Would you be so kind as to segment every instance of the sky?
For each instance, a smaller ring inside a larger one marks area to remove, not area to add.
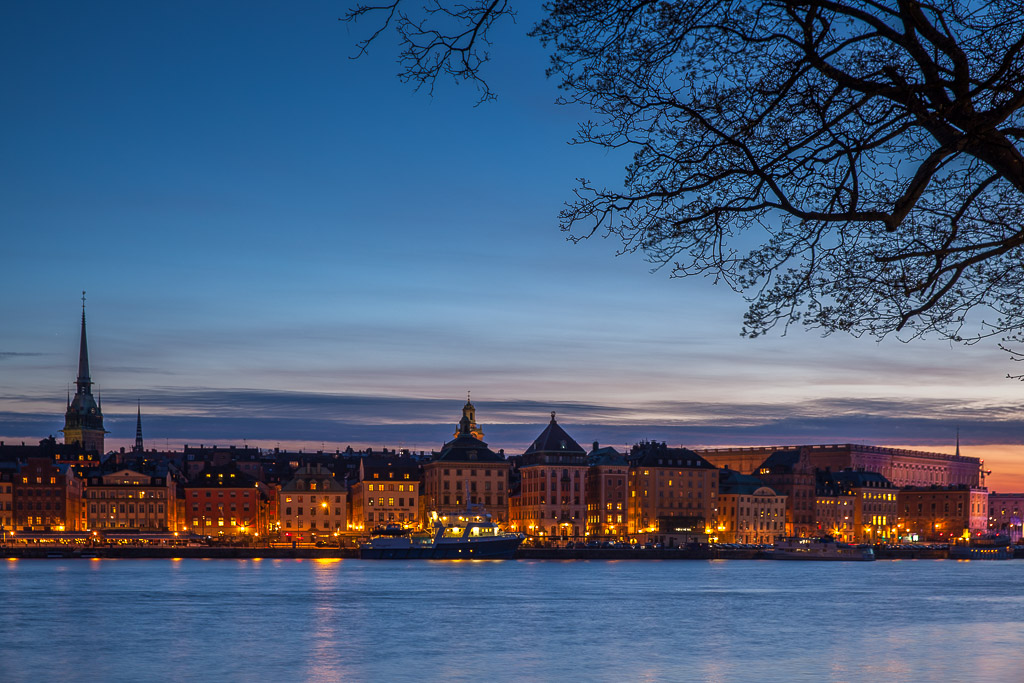
[[[61,430],[66,393],[76,374],[82,290],[86,290],[91,375],[102,398],[109,446],[134,441],[136,401],[141,401],[147,445],[240,444],[333,450],[351,445],[436,449],[452,434],[469,390],[490,446],[521,453],[554,412],[578,442],[626,446],[644,438],[689,446],[861,443],[953,452],[959,428],[962,454],[985,458],[991,489],[1024,491],[1024,385],[1005,376],[1018,371],[992,341],[965,348],[937,340],[880,341],[796,330],[752,340],[740,337],[743,299],[704,279],[671,279],[637,254],[616,255],[618,244],[598,238],[572,245],[558,229],[556,216],[580,177],[615,185],[622,180],[626,156],[568,143],[588,111],[554,104],[559,91],[544,75],[547,55],[526,33],[535,17],[524,14],[498,30],[487,75],[499,99],[478,106],[474,88],[442,83],[431,96],[397,80],[396,47],[386,38],[361,60],[351,59],[364,30],[338,21],[347,3],[43,2],[0,3],[0,439],[31,442]]]

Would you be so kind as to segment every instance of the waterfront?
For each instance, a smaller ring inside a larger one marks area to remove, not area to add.
[[[687,562],[632,561],[382,562],[351,560],[6,560],[0,567],[0,660],[6,681],[51,680],[392,680],[485,680],[932,681],[1019,681],[1021,644],[1024,640],[1024,599],[1019,590],[1024,561],[986,562],[910,561],[841,564],[701,561]]]

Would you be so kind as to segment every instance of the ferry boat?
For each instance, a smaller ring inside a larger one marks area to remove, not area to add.
[[[446,524],[432,512],[433,533],[415,533],[398,526],[391,525],[376,530],[368,543],[360,545],[360,559],[512,559],[516,550],[525,538],[523,534],[505,532],[492,522],[489,515],[461,515]]]
[[[1003,534],[993,533],[970,539],[969,542],[957,542],[949,547],[949,559],[966,560],[1005,560],[1014,558],[1014,550],[1010,542],[1009,537]]]
[[[838,542],[829,536],[817,538],[792,537],[779,540],[774,544],[773,549],[768,555],[769,559],[782,560],[831,561],[872,561],[876,559],[873,548],[867,547],[860,547]]]

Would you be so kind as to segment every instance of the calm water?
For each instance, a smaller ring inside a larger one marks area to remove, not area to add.
[[[19,560],[0,563],[0,681],[256,680],[448,680],[899,681],[1024,681],[1024,562],[879,561],[872,563],[777,563],[768,561],[474,562],[409,562],[262,560]]]

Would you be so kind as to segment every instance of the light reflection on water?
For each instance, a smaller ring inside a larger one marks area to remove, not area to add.
[[[1024,561],[958,563],[935,561],[852,563],[810,563],[659,561],[585,562],[411,562],[407,561],[179,560],[28,560],[0,563],[0,679],[7,681],[68,680],[252,680],[477,680],[923,681],[1019,681],[1024,625],[1019,589]]]

